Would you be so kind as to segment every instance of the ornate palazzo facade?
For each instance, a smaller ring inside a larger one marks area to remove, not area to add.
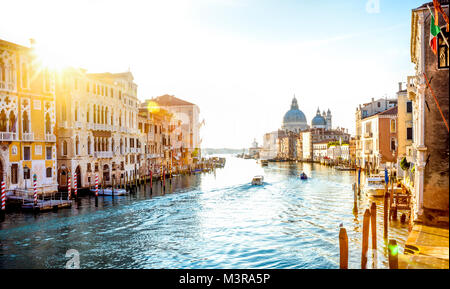
[[[0,181],[5,181],[7,191],[23,191],[32,188],[32,177],[36,175],[38,192],[53,192],[57,190],[56,165],[56,138],[55,131],[56,117],[54,73],[41,65],[35,55],[33,49],[5,41],[0,40],[0,167]]]
[[[137,87],[130,72],[113,74],[109,73],[89,74],[83,70],[75,69],[69,69],[62,73],[57,82],[57,89],[58,157],[58,177],[59,185],[63,188],[67,186],[67,176],[77,174],[78,187],[88,187],[94,184],[96,174],[99,178],[99,182],[108,185],[112,184],[113,179],[116,184],[140,175],[141,155],[144,149],[142,145],[141,134],[137,127],[138,108]]]

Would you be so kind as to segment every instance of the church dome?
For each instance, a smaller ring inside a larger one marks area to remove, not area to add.
[[[300,110],[299,110],[297,101],[295,97],[292,101],[291,108],[284,116],[283,121],[284,124],[296,124],[298,123],[305,124],[305,126],[307,122],[304,113]]]
[[[326,125],[326,120],[320,115],[316,115],[312,120],[312,124],[313,126],[318,125]]]

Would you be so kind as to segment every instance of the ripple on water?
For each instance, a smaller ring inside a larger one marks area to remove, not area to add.
[[[360,252],[362,213],[369,202],[363,198],[357,216],[353,215],[353,193],[351,189],[355,176],[350,172],[338,172],[322,166],[308,164],[270,163],[268,167],[261,167],[252,160],[229,158],[226,167],[213,174],[176,177],[167,194],[150,197],[149,189],[123,198],[101,198],[97,209],[92,198],[82,197],[79,205],[67,210],[61,210],[56,214],[41,214],[34,218],[20,213],[9,215],[0,232],[1,247],[0,268],[63,268],[67,260],[65,253],[69,248],[80,251],[81,268],[338,268],[339,248],[338,240],[339,224],[343,223],[347,230],[351,252]],[[395,224],[390,233],[401,245],[407,234],[407,226]],[[265,185],[258,187],[249,184],[252,177],[259,174],[265,175]],[[387,264],[383,241],[379,239],[379,264]],[[350,268],[358,268],[360,263],[359,254],[350,253]],[[296,177],[300,171],[305,171],[311,178],[302,182]],[[382,236],[382,226],[377,226],[377,233]],[[381,225],[382,216],[378,213],[377,219]],[[159,190],[157,181],[154,190]]]

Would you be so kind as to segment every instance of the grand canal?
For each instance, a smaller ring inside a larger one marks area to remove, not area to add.
[[[355,181],[355,172],[342,172],[317,164],[285,163],[270,163],[268,167],[262,167],[253,160],[245,160],[227,156],[226,167],[207,174],[174,177],[171,185],[167,182],[166,193],[162,195],[160,182],[154,183],[152,195],[148,185],[131,195],[120,197],[99,197],[99,206],[95,207],[95,199],[85,195],[69,209],[35,215],[30,213],[8,213],[4,222],[0,223],[0,268],[64,268],[69,258],[65,254],[70,248],[79,251],[80,268],[339,268],[339,227],[341,223],[346,228],[349,236],[349,268],[360,268],[362,216],[370,201],[363,195],[358,202],[358,212],[354,214],[352,185]],[[382,202],[377,200],[378,210],[378,268],[387,268],[386,246],[383,240],[382,213]],[[407,225],[394,221],[389,231],[389,237],[397,240],[401,251],[407,235]],[[249,181],[257,174],[265,175],[264,186],[252,187]],[[296,177],[300,171],[305,171],[311,178],[305,181]]]

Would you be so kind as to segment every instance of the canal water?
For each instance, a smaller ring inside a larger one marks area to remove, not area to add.
[[[362,195],[359,201],[357,214],[353,212],[353,196],[352,185],[355,181],[355,173],[338,171],[318,164],[286,163],[271,163],[266,167],[262,167],[253,160],[240,159],[227,155],[226,167],[211,173],[174,177],[172,184],[166,182],[166,192],[162,193],[160,182],[154,182],[152,195],[148,185],[131,195],[119,197],[99,197],[99,205],[95,208],[95,197],[84,196],[69,209],[35,215],[31,213],[9,212],[4,222],[0,222],[0,268],[64,268],[69,260],[74,260],[73,255],[66,255],[68,250],[77,250],[81,268],[339,268],[339,227],[341,223],[346,228],[349,238],[349,268],[360,268],[362,217],[371,200]],[[387,248],[383,239],[382,212],[382,200],[376,200],[378,208],[377,228],[378,240],[378,268],[388,268]],[[394,221],[389,231],[389,237],[397,240],[401,251],[407,235],[408,226]],[[252,177],[259,174],[264,175],[264,186],[250,186]],[[311,179],[301,181],[297,176],[303,170]],[[370,255],[368,264],[373,263]]]

